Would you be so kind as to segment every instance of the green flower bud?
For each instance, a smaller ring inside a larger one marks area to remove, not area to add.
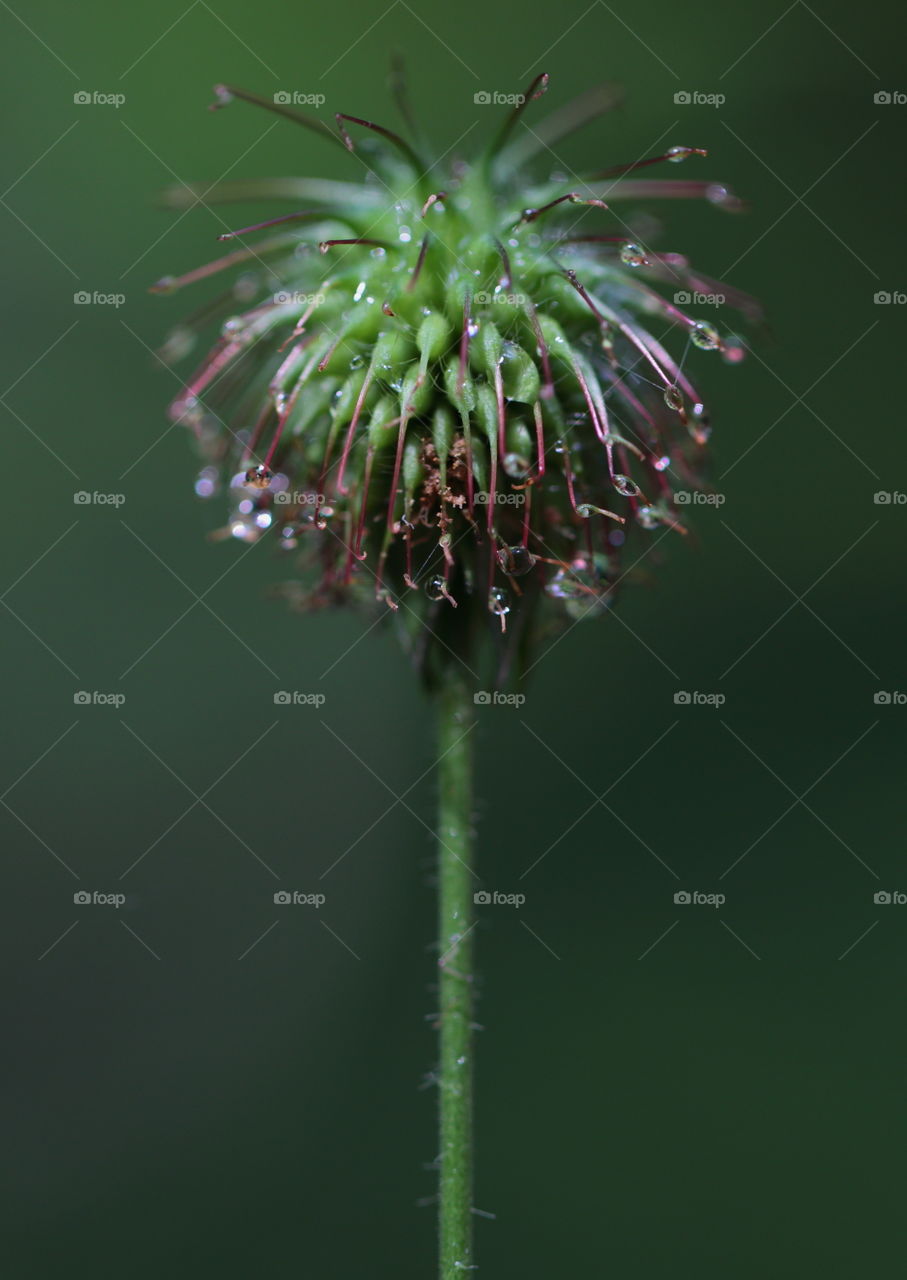
[[[682,306],[706,281],[681,258],[626,239],[625,222],[608,208],[626,197],[698,196],[729,210],[737,203],[725,188],[698,182],[647,182],[627,175],[658,160],[676,162],[704,152],[676,145],[658,157],[565,182],[553,179],[534,185],[528,166],[539,146],[537,133],[514,130],[523,112],[548,84],[540,76],[505,119],[493,144],[471,166],[459,160],[437,190],[428,161],[400,136],[371,123],[338,115],[339,134],[293,110],[220,85],[220,106],[234,97],[268,107],[354,152],[358,146],[342,121],[377,135],[359,156],[381,181],[361,185],[306,179],[223,184],[205,195],[208,200],[296,194],[307,208],[220,237],[266,236],[182,277],[168,277],[153,288],[164,294],[221,272],[239,270],[235,284],[177,328],[164,347],[167,360],[179,360],[212,320],[223,327],[208,355],[171,407],[172,418],[191,425],[203,457],[206,495],[219,469],[235,502],[227,531],[246,541],[273,535],[296,556],[292,594],[313,606],[378,598],[406,622],[427,679],[458,658],[474,671],[486,648],[503,676],[529,653],[540,619],[592,617],[611,605],[622,579],[621,558],[629,535],[650,539],[664,528],[684,532],[673,491],[698,484],[710,428],[703,400],[692,380],[699,359],[740,360],[743,344]],[[728,298],[751,318],[758,312],[752,300],[728,288]],[[185,188],[172,201],[185,208]]]

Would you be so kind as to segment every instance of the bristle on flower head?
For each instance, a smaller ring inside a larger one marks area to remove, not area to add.
[[[759,313],[754,301],[695,272],[681,255],[656,253],[629,229],[620,208],[627,198],[699,198],[729,210],[740,204],[723,186],[695,181],[639,180],[637,169],[706,155],[699,147],[673,146],[661,155],[574,178],[533,185],[523,168],[535,149],[520,132],[521,115],[548,85],[540,75],[518,101],[475,166],[457,162],[441,187],[414,145],[375,122],[338,112],[336,134],[321,120],[229,86],[217,86],[217,107],[237,98],[275,111],[355,152],[382,180],[368,185],[288,178],[214,188],[205,199],[293,198],[308,207],[220,235],[243,246],[202,268],[158,282],[154,291],[165,293],[237,266],[237,282],[170,335],[165,352],[180,359],[214,318],[221,321],[221,336],[171,407],[171,416],[193,428],[206,464],[195,490],[208,497],[227,479],[233,507],[227,533],[249,542],[268,532],[299,557],[293,597],[309,607],[377,597],[412,622],[420,660],[429,679],[455,654],[469,664],[488,632],[497,640],[499,674],[518,663],[545,608],[575,619],[609,608],[622,578],[621,555],[631,529],[684,531],[673,490],[698,487],[709,426],[703,399],[685,368],[690,347],[739,361],[743,343],[683,308],[681,297],[721,292],[750,319]],[[614,92],[597,91],[538,126],[544,146],[614,103]],[[361,148],[348,125],[367,132]],[[680,338],[677,358],[662,344]],[[409,115],[399,79],[395,96]]]

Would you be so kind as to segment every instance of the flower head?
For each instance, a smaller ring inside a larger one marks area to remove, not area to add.
[[[161,293],[234,269],[234,284],[169,335],[164,355],[180,359],[213,321],[221,335],[171,407],[171,416],[193,428],[205,464],[195,488],[204,497],[228,486],[232,511],[226,533],[247,542],[267,534],[296,555],[297,576],[286,590],[304,608],[376,598],[408,624],[420,664],[430,678],[455,653],[467,663],[489,637],[495,641],[499,675],[513,669],[546,612],[578,619],[610,607],[623,576],[622,553],[630,532],[684,531],[672,492],[699,486],[709,418],[686,357],[710,351],[734,363],[744,355],[741,341],[685,308],[682,298],[717,294],[752,316],[752,300],[699,274],[680,254],[655,252],[627,227],[623,201],[695,197],[729,210],[740,204],[726,188],[703,181],[640,180],[638,170],[706,155],[701,149],[678,145],[655,157],[574,178],[532,182],[526,168],[543,137],[547,145],[607,105],[608,92],[594,92],[535,132],[518,129],[524,111],[548,86],[542,75],[516,101],[488,148],[472,163],[456,159],[440,178],[408,141],[375,123],[338,113],[336,134],[317,118],[221,85],[215,107],[239,97],[296,120],[344,147],[367,167],[360,185],[300,178],[225,185],[205,199],[291,199],[307,207],[219,237],[240,245],[206,266],[154,286]]]

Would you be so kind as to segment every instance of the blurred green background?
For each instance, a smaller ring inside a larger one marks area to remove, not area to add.
[[[602,78],[625,85],[625,106],[558,149],[564,167],[603,167],[684,143],[710,149],[694,173],[728,183],[752,203],[746,216],[668,204],[663,246],[764,299],[773,332],[738,369],[692,352],[714,407],[714,483],[726,503],[692,512],[698,546],[674,541],[651,587],[626,592],[616,614],[572,628],[534,670],[524,708],[483,707],[478,728],[478,822],[483,883],[527,902],[481,912],[477,1207],[477,1250],[483,1276],[888,1275],[902,1262],[904,906],[876,904],[873,894],[903,890],[903,704],[874,697],[905,689],[902,568],[907,506],[873,497],[907,490],[898,381],[907,306],[873,299],[904,288],[902,139],[906,105],[873,97],[905,90],[902,10],[847,6],[614,3],[299,6],[267,1],[128,6],[34,2],[0,11],[5,58],[3,417],[6,447],[2,633],[5,650],[3,953],[6,989],[10,1274],[15,1276],[430,1277],[434,1264],[433,1172],[435,1095],[419,1083],[433,1063],[431,773],[431,719],[390,631],[347,615],[296,618],[265,594],[285,569],[269,546],[205,541],[224,509],[195,500],[192,444],[164,415],[178,382],[150,354],[193,297],[151,298],[148,284],[211,258],[223,221],[202,205],[181,217],[154,204],[171,181],[293,173],[353,177],[343,154],[244,105],[208,114],[213,82],[326,94],[326,107],[393,122],[385,81],[392,51],[408,56],[413,99],[441,151],[494,109],[473,105],[477,90],[517,91],[540,69],[553,77],[543,113]],[[274,907],[275,888],[326,893],[324,908]],[[324,708],[274,706],[279,688],[324,692]],[[82,891],[126,894],[122,909],[73,903]],[[74,504],[77,490],[124,494],[122,507]],[[73,305],[77,291],[125,294],[123,306]],[[673,902],[679,890],[725,894],[722,908]],[[233,226],[272,215],[272,208],[233,206],[222,215]],[[724,694],[724,706],[674,704],[677,690]],[[77,690],[122,694],[123,706],[73,703]],[[725,95],[722,106],[674,103],[680,91]],[[123,106],[74,103],[78,92],[126,95]]]

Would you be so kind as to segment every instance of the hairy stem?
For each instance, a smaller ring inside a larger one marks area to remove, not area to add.
[[[464,1271],[472,1268],[473,1122],[473,888],[471,821],[472,793],[472,731],[475,725],[473,699],[465,683],[448,676],[438,694],[439,798],[439,916],[438,920],[440,1012],[440,1052],[438,1081],[440,1096],[440,1232],[439,1273],[442,1280],[460,1280]]]

